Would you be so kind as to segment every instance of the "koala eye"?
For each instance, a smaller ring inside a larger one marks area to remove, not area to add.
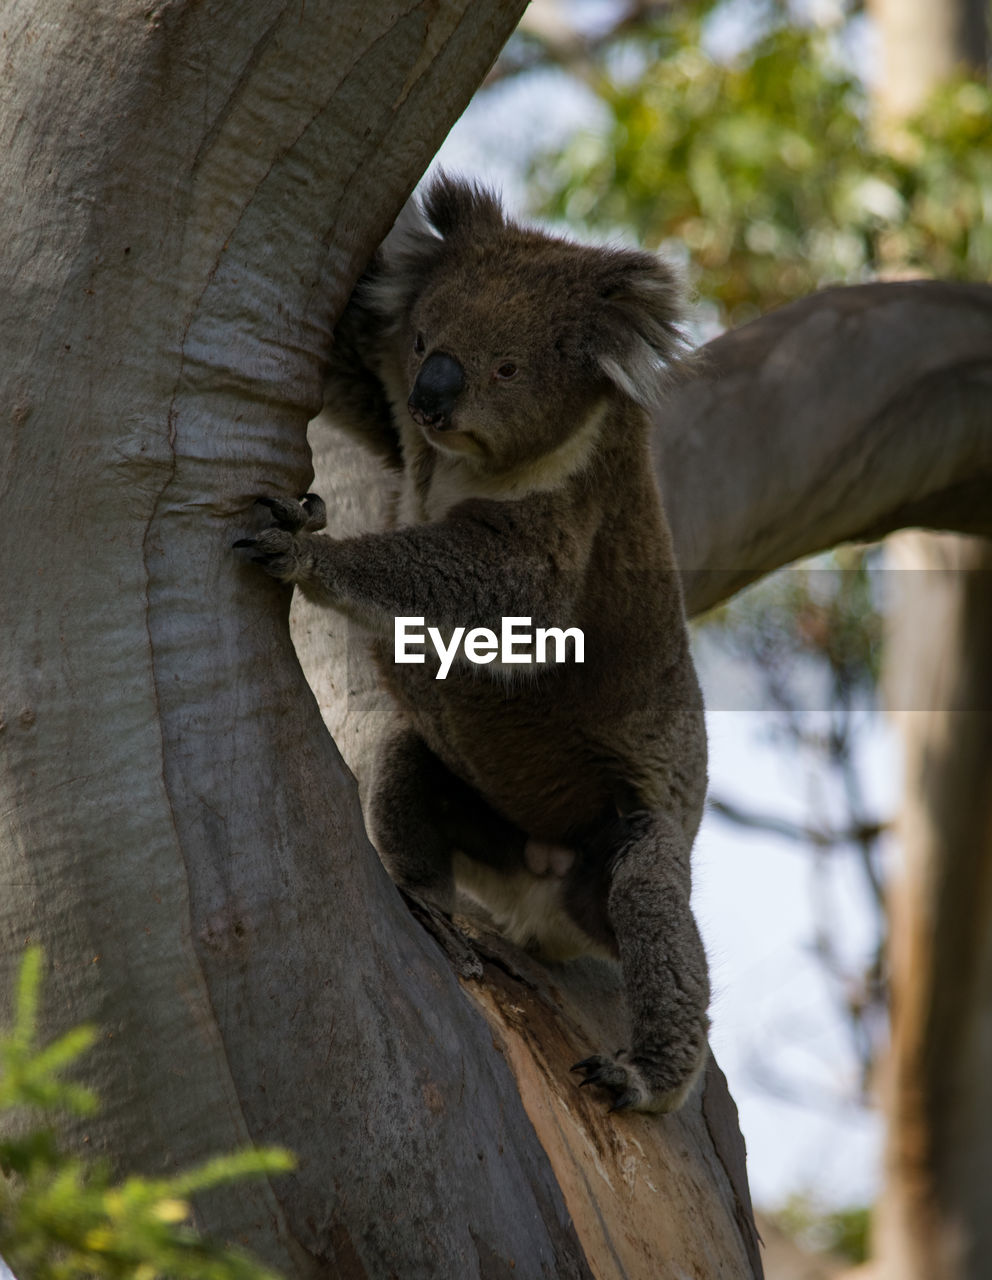
[[[494,371],[494,377],[499,380],[509,380],[515,377],[518,372],[518,366],[514,363],[510,361],[504,361],[497,366]]]
[[[415,337],[413,345],[414,354],[420,355],[424,354],[426,347],[425,340],[422,334],[418,332]]]

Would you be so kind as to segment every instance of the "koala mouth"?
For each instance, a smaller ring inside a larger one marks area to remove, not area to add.
[[[473,455],[480,452],[479,443],[471,433],[454,426],[449,423],[442,425],[429,424],[422,424],[422,432],[427,443],[438,452],[462,456],[468,454]]]
[[[428,414],[422,410],[408,406],[412,419],[424,430],[431,433],[439,433],[454,432],[456,429],[449,414],[441,413]]]

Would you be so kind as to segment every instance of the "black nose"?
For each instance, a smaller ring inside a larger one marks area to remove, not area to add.
[[[427,357],[421,366],[408,401],[409,410],[416,423],[442,429],[448,428],[457,398],[465,386],[464,370],[458,361],[451,356],[443,353],[433,353]]]

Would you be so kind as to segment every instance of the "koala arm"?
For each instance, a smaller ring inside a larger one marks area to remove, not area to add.
[[[556,528],[551,508],[539,498],[510,502],[473,499],[460,504],[442,521],[338,540],[311,531],[323,525],[323,503],[309,495],[305,503],[284,499],[260,499],[272,512],[276,525],[253,538],[234,544],[253,548],[253,558],[275,578],[298,585],[316,603],[333,604],[377,631],[391,631],[395,616],[423,616],[428,627],[484,626],[499,631],[502,616],[530,616],[537,626],[561,625],[569,618],[580,584],[593,530]]]

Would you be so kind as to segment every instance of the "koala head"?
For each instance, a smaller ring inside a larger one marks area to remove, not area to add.
[[[396,232],[372,276],[366,303],[384,318],[394,361],[404,370],[409,412],[434,448],[472,460],[481,470],[502,471],[533,461],[568,440],[610,396],[646,406],[658,397],[663,367],[674,359],[680,346],[679,286],[671,268],[651,254],[632,250],[583,246],[510,222],[494,194],[443,176],[436,180],[423,202],[423,217]]]

